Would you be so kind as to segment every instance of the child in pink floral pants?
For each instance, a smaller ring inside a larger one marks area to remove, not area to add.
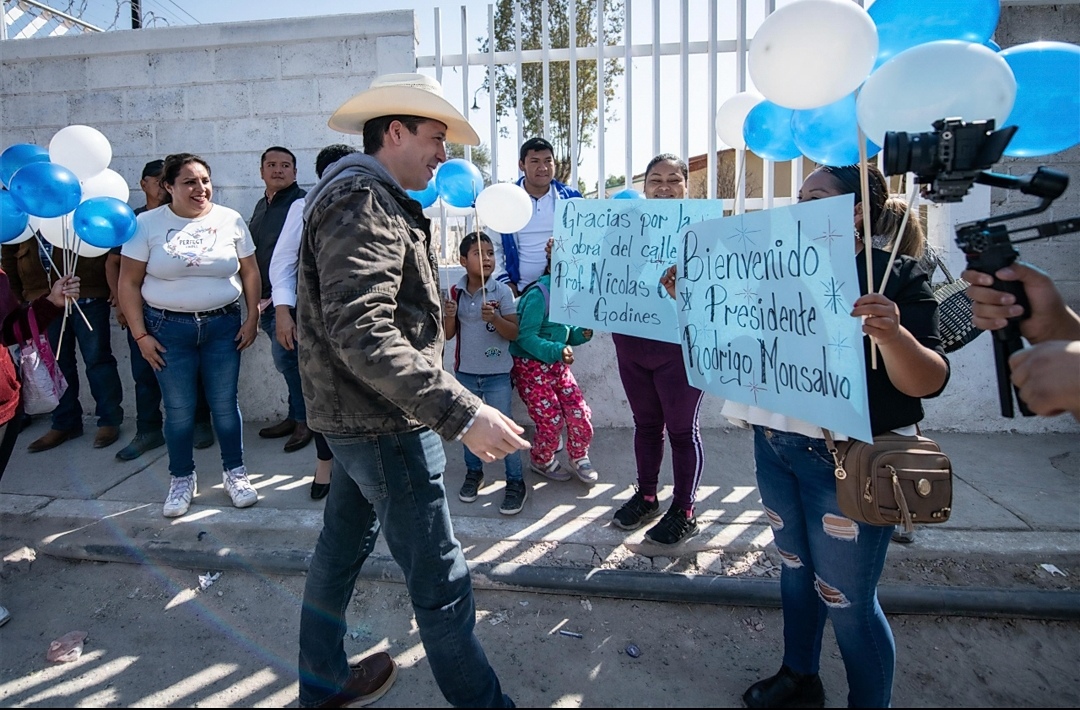
[[[592,336],[591,330],[554,323],[548,319],[548,310],[550,275],[544,275],[522,295],[518,302],[519,327],[517,340],[511,343],[510,350],[515,359],[511,375],[537,431],[532,444],[530,469],[539,475],[557,481],[569,480],[574,475],[589,486],[595,483],[599,476],[589,460],[588,452],[592,439],[591,411],[569,367],[574,360],[572,346],[588,342]],[[555,457],[561,433],[565,425],[567,433],[566,447],[573,473],[563,470]]]

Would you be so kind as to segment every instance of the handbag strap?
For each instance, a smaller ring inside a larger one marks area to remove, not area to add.
[[[952,275],[941,256],[935,251],[934,256],[937,266],[941,269],[947,280],[946,283],[953,283],[956,279]]]
[[[900,485],[898,476],[895,469],[891,466],[887,466],[890,471],[894,497],[899,506],[901,514],[903,531],[909,533],[913,532],[914,526],[909,507],[907,503],[906,498]]]
[[[847,473],[843,466],[844,458],[840,455],[838,447],[830,430],[822,428],[828,451],[832,455],[835,466],[834,475],[839,480],[843,480],[847,478]]]

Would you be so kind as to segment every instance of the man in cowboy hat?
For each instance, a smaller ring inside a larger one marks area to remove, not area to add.
[[[299,270],[298,319],[299,362],[310,427],[326,436],[336,464],[326,503],[323,528],[309,568],[301,617],[299,670],[301,706],[333,706],[372,701],[387,691],[397,672],[386,653],[372,655],[350,669],[343,647],[344,614],[361,568],[382,529],[391,553],[403,570],[431,670],[446,699],[454,706],[490,707],[511,706],[474,633],[475,613],[469,569],[453,532],[442,477],[445,466],[442,438],[460,440],[487,463],[527,446],[521,427],[470,393],[441,367],[443,340],[439,279],[429,222],[405,190],[422,190],[446,157],[444,140],[477,146],[480,139],[464,117],[442,98],[440,84],[417,73],[379,76],[368,90],[345,102],[331,117],[329,127],[345,133],[362,133],[365,153],[346,156],[329,168],[307,197]]]

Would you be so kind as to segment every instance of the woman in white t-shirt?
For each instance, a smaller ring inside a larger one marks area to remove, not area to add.
[[[142,355],[155,370],[166,411],[164,430],[168,450],[171,483],[163,511],[167,518],[185,514],[198,490],[193,457],[194,414],[200,375],[221,449],[224,487],[236,507],[248,507],[258,501],[257,493],[248,481],[243,460],[242,428],[237,393],[241,351],[253,343],[257,334],[261,285],[253,241],[243,218],[233,210],[213,204],[209,165],[200,156],[184,153],[166,157],[161,182],[171,196],[171,203],[138,215],[138,233],[123,246],[119,286],[119,303]],[[240,296],[246,300],[246,320],[241,322]]]

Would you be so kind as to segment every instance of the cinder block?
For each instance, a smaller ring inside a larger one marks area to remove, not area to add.
[[[277,117],[233,119],[217,121],[217,134],[216,149],[221,152],[233,152],[260,151],[267,146],[279,144],[281,140],[279,120]]]
[[[87,58],[87,86],[91,89],[108,89],[151,86],[151,64],[148,56],[144,54],[111,55],[93,56]]]
[[[5,98],[12,94],[23,94],[33,92],[32,79],[32,72],[30,64],[26,62],[9,62],[0,64],[0,88]]]
[[[280,75],[278,54],[279,48],[276,44],[271,46],[258,46],[226,47],[213,50],[214,62],[214,79],[221,81],[267,79],[276,78]]]
[[[122,157],[133,157],[138,159],[138,169],[134,177],[137,184],[144,163],[155,157],[155,134],[153,122],[141,123],[118,123],[99,127],[109,140],[113,149],[114,161]],[[129,181],[129,185],[133,184],[129,176],[124,175]],[[114,170],[120,171],[111,165]]]
[[[333,131],[327,124],[331,111],[322,113],[280,117],[284,144],[295,151],[313,151],[310,161],[302,161],[297,152],[299,165],[301,172],[308,171],[313,175],[315,154],[329,144],[341,143],[352,145],[361,145],[360,136],[351,136]]]
[[[209,121],[161,120],[155,124],[155,152],[163,156],[171,153],[190,152],[204,156],[213,152],[215,145],[215,122]]]
[[[151,53],[148,58],[152,83],[157,86],[175,86],[215,80],[212,49],[197,50]]]
[[[259,188],[232,187],[226,186],[224,187],[215,187],[213,199],[215,203],[224,205],[238,212],[246,219],[250,217],[253,207],[263,195],[263,190]],[[271,372],[272,368],[265,371]]]
[[[371,36],[363,36],[346,40],[345,45],[347,71],[352,74],[365,74],[369,73],[373,76],[377,75],[378,67],[376,55],[377,37]]]
[[[68,97],[60,92],[23,95],[4,100],[2,108],[2,123],[4,134],[4,141],[8,142],[9,130],[20,127],[45,127],[41,124],[49,124],[61,127],[68,125]],[[59,128],[48,132],[49,137]]]
[[[262,184],[259,172],[259,158],[262,152],[267,146],[252,146],[251,152],[227,153],[218,153],[212,166],[212,177],[215,189],[224,188],[239,188],[257,187]],[[243,209],[237,209],[248,218],[254,206],[254,202]]]
[[[376,58],[379,75],[394,73],[416,72],[415,45],[414,37],[408,36],[383,36],[376,39]]]
[[[305,113],[311,111],[318,103],[318,85],[309,79],[294,79],[250,83],[252,115],[259,116]]]
[[[325,112],[326,119],[349,98],[367,89],[375,77],[375,74],[355,74],[342,77],[322,79],[318,79],[318,107],[320,112]]]
[[[169,120],[185,119],[184,89],[179,87],[135,89],[124,91],[124,119],[128,121]]]
[[[71,58],[35,60],[32,64],[32,74],[31,81],[35,92],[83,91],[87,85],[87,60],[84,56]]]
[[[306,80],[314,76],[324,76],[345,73],[348,69],[348,55],[346,49],[347,40],[336,39],[319,42],[314,41],[298,44],[282,45],[279,55],[282,77],[302,77]]]
[[[194,119],[233,118],[242,118],[251,116],[250,90],[248,83],[234,82],[222,82],[211,84],[200,84],[189,86],[184,90],[187,108],[187,117]]]
[[[68,95],[68,114],[72,123],[96,126],[101,123],[115,121],[122,117],[122,93],[115,91],[89,91],[91,92],[73,93]]]

